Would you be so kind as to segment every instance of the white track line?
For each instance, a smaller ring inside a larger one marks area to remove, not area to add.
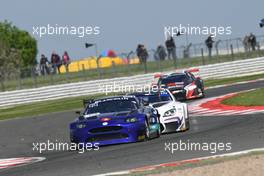
[[[213,113],[224,112],[218,109],[209,110],[205,109],[201,109],[201,111],[197,111],[193,113],[198,114],[211,113]]]
[[[23,157],[21,158],[12,158],[4,159],[0,159],[0,169],[4,169],[13,167],[27,164],[31,164],[33,163],[42,161],[46,159],[45,157]]]
[[[219,110],[214,110],[214,111],[212,110],[208,111],[206,110],[198,112],[192,113],[190,113],[190,115],[195,116],[215,116],[230,115],[242,115],[252,113],[257,113],[254,111],[252,112],[252,110],[245,110],[241,111],[231,110],[227,110],[223,111],[218,109]]]

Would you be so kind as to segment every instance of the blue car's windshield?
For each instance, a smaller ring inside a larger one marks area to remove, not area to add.
[[[103,113],[121,112],[122,111],[129,111],[137,109],[137,105],[135,101],[133,101],[126,99],[116,100],[112,99],[114,100],[104,100],[96,101],[93,103],[88,105],[86,109],[84,114]]]

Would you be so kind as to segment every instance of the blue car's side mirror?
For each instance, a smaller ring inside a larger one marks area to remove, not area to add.
[[[85,119],[83,115],[82,116],[81,111],[77,111],[75,112],[78,116],[79,115],[78,119],[81,120]]]
[[[149,104],[149,100],[144,98],[143,97],[143,101],[142,101],[144,106],[148,106]]]
[[[84,120],[85,119],[83,115],[81,115],[77,118],[80,120]]]

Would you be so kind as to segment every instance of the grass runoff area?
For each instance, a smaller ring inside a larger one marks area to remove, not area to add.
[[[223,104],[229,105],[246,106],[264,106],[264,88],[260,88],[262,89],[252,90],[254,91],[244,92],[239,94],[235,96],[222,101]]]
[[[41,102],[37,102],[29,104],[19,105],[16,106],[3,109],[0,109],[0,120],[8,119],[13,118],[30,117],[34,116],[47,114],[56,112],[60,112],[74,110],[78,110],[82,109],[83,105],[83,104],[82,100],[86,98],[87,99],[97,98],[105,96],[104,94],[99,94],[97,95],[89,96],[85,96],[69,98],[60,99],[56,100],[52,100]],[[211,80],[205,80],[205,85],[206,87],[233,83],[244,81],[254,80],[259,79],[264,77],[264,74],[259,74],[257,75],[247,76],[236,78],[230,78]],[[263,104],[264,97],[263,88],[261,92],[261,90],[257,91],[257,93],[262,95],[260,98],[260,95],[256,95],[252,99],[252,101],[256,99],[261,100]]]
[[[180,170],[191,169],[199,167],[208,166],[216,164],[221,163],[228,161],[237,161],[240,159],[247,157],[257,156],[258,157],[262,157],[264,156],[264,152],[262,151],[254,151],[249,153],[240,155],[228,156],[221,157],[215,158],[211,158],[199,161],[198,163],[187,163],[177,166],[165,167],[161,167],[155,170],[139,172],[137,173],[123,175],[126,176],[138,176],[153,175],[157,175],[165,173],[170,173],[174,171]]]

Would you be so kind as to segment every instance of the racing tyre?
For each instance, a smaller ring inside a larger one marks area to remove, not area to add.
[[[190,121],[189,112],[187,108],[187,119],[185,120],[186,126],[185,124],[186,128],[186,131],[190,129]]]
[[[202,91],[202,96],[199,98],[204,98],[205,97],[205,93],[203,88],[201,91]]]
[[[185,131],[189,130],[190,128],[190,124],[189,120],[190,119],[186,120],[186,125],[185,123],[186,128]]]
[[[145,120],[145,138],[147,141],[150,137],[150,131],[149,126],[147,122],[147,120]]]
[[[161,129],[160,127],[157,131],[157,133],[156,137],[159,138],[161,135]]]
[[[202,98],[206,97],[205,96],[205,92],[203,90],[202,94]]]

